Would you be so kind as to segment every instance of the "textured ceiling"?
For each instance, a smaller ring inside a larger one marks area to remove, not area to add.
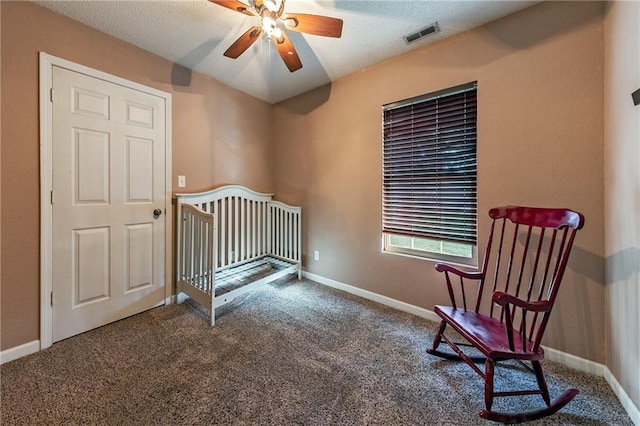
[[[338,39],[304,34],[287,31],[302,61],[303,68],[291,74],[268,39],[260,39],[236,60],[227,58],[222,54],[239,36],[252,26],[259,24],[259,18],[241,14],[204,0],[185,1],[38,1],[39,4],[185,67],[208,75],[221,82],[270,103],[275,103],[331,82],[380,62],[483,24],[529,6],[538,1],[448,1],[400,0],[287,0],[285,12],[306,13],[330,16],[342,19],[344,23],[342,38]],[[436,21],[441,31],[407,46],[402,36],[417,31]]]

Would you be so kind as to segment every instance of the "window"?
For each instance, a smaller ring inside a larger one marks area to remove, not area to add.
[[[477,88],[475,82],[418,97],[383,105],[383,219],[384,251],[418,256],[467,264],[474,263],[477,241],[477,176],[476,153],[477,127]]]

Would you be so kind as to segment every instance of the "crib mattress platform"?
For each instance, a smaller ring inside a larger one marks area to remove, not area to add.
[[[223,295],[238,288],[267,277],[269,277],[282,271],[292,268],[291,271],[298,270],[295,263],[289,262],[270,256],[266,256],[259,259],[233,267],[216,272],[215,277],[216,287],[214,296],[218,297]],[[285,274],[292,273],[287,271]]]

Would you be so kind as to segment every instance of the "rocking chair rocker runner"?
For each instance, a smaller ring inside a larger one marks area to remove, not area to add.
[[[541,365],[544,354],[541,343],[562,279],[577,230],[584,226],[584,217],[579,213],[565,209],[549,209],[511,206],[491,209],[489,213],[492,222],[481,272],[464,272],[445,264],[436,264],[436,270],[444,273],[452,306],[436,306],[435,311],[442,319],[438,332],[428,353],[448,359],[463,360],[485,380],[484,395],[486,409],[479,412],[482,418],[505,423],[515,423],[537,419],[553,414],[566,405],[580,392],[576,389],[569,389],[552,402]],[[539,389],[494,392],[494,369],[497,361],[516,360],[534,372]],[[501,413],[492,411],[493,398],[517,395],[541,395],[547,406],[535,411],[516,413]],[[465,339],[466,343],[456,343],[443,333],[448,325]],[[459,346],[471,346],[483,356],[470,356],[461,350]],[[443,339],[456,354],[437,350]],[[460,286],[452,284],[452,274],[458,277]],[[484,372],[474,363],[480,361],[485,363]],[[469,287],[474,281],[477,287],[475,292]],[[530,367],[524,361],[532,363]]]

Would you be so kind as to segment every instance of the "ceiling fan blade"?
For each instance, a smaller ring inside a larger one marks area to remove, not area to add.
[[[282,59],[290,72],[294,72],[302,67],[301,61],[293,45],[288,37],[284,31],[279,39],[272,35],[271,38]]]
[[[259,39],[263,31],[260,26],[253,26],[242,35],[224,52],[224,56],[235,59],[237,58],[249,48],[253,43]]]
[[[239,1],[235,0],[208,0],[211,2],[235,11],[251,16],[258,15],[255,11],[247,5]]]
[[[343,22],[341,19],[317,15],[307,14],[287,13],[282,19],[287,29],[299,32],[322,36],[340,38],[342,32]]]

